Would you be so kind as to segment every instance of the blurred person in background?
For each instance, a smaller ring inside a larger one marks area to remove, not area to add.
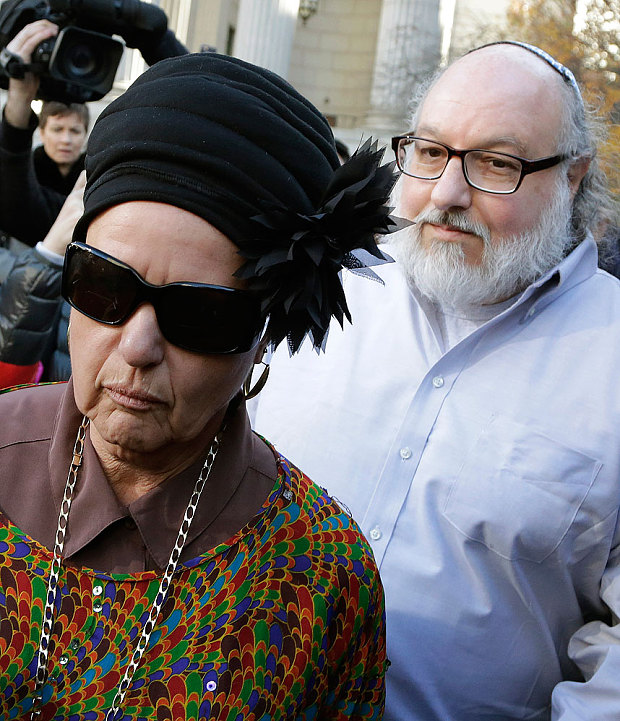
[[[87,106],[46,101],[38,119],[30,107],[36,95],[40,79],[35,75],[27,72],[24,80],[10,78],[7,100],[0,125],[0,226],[6,231],[4,247],[0,247],[0,387],[41,380],[66,380],[70,374],[70,361],[66,337],[70,307],[60,298],[60,276],[65,248],[80,210],[83,182],[79,182],[58,226],[50,229],[83,167],[83,146],[86,136],[89,115]],[[126,40],[129,47],[138,48],[147,64],[153,64],[162,59],[186,54],[187,50],[168,27],[157,33],[135,30]],[[7,45],[8,50],[28,62],[35,47],[44,40],[57,34],[58,27],[47,20],[39,20],[25,26]],[[40,123],[42,146],[31,151],[32,139],[36,124]]]
[[[88,130],[89,114],[87,106],[80,104],[68,104],[52,101],[43,103],[39,117],[30,108],[39,88],[39,77],[28,71],[23,79],[10,78],[8,91],[0,125],[0,225],[7,238],[15,238],[20,243],[11,247],[15,253],[42,241],[83,168],[83,150]],[[34,49],[43,41],[57,34],[59,27],[46,20],[39,20],[24,27],[7,45],[7,49],[28,64]],[[33,135],[38,126],[42,145],[32,150]],[[11,259],[7,258],[4,264],[4,276],[11,268]]]
[[[42,143],[33,150],[33,160],[37,179],[41,184],[67,196],[71,191],[84,167],[84,150],[89,123],[89,112],[86,104],[73,103],[67,104],[54,101],[44,101],[39,116],[38,127]],[[6,123],[6,106],[3,118]]]
[[[0,254],[0,281],[7,275],[18,253],[44,239],[83,167],[82,151],[88,128],[88,108],[80,104],[68,105],[51,101],[44,103],[39,120],[31,107],[39,87],[39,76],[27,71],[23,79],[10,78],[6,102],[0,124],[0,227],[4,234],[4,252]],[[165,58],[185,54],[187,50],[167,27],[157,34],[137,31],[129,39],[132,47],[137,47],[148,65]],[[30,63],[33,51],[42,42],[58,34],[59,27],[45,18],[24,26],[7,45],[5,49],[26,63]],[[32,136],[39,125],[43,146],[32,151]]]
[[[335,141],[336,147],[341,163],[343,163],[350,158],[351,155],[348,146],[340,139],[336,138]]]

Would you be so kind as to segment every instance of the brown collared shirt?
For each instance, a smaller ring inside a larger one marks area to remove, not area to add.
[[[190,497],[207,453],[182,472],[125,506],[118,501],[107,480],[87,432],[84,455],[69,516],[68,531],[63,555],[69,565],[84,566],[111,573],[122,573],[165,568]],[[2,395],[0,401],[0,509],[16,526],[48,548],[52,548],[74,443],[82,417],[75,405],[72,383],[68,383],[21,389]],[[245,408],[242,403],[229,422],[210,476],[205,487],[181,559],[196,557],[224,541],[241,528],[258,512],[276,482],[277,470],[273,452],[250,428]]]

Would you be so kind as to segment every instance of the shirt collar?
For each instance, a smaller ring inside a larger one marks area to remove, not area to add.
[[[557,272],[560,277],[560,281],[558,285],[562,287],[562,292],[582,282],[593,275],[596,271],[598,266],[598,249],[592,234],[588,232],[584,240],[577,245],[563,260],[560,264],[546,274],[547,278]],[[544,280],[544,275],[541,280]]]
[[[528,305],[527,318],[532,317],[534,308],[538,312],[551,303],[558,297],[570,289],[589,278],[595,273],[598,266],[598,249],[592,236],[589,232],[585,239],[576,246],[560,263],[537,279],[522,293],[511,307],[511,311],[526,304]]]
[[[530,306],[534,303],[540,308],[549,304],[559,295],[582,282],[594,274],[598,266],[598,249],[592,236],[589,232],[583,241],[578,244],[562,261],[533,282],[522,292],[513,298],[507,309],[498,315],[505,315],[526,304]],[[434,317],[434,305],[415,288],[410,287],[409,291],[416,299],[428,318]],[[403,280],[407,282],[403,273]]]
[[[209,450],[205,448],[205,453],[183,472],[158,486],[129,505],[127,510],[138,527],[149,552],[160,568],[165,567],[174,544],[189,500]],[[235,494],[252,459],[253,438],[244,403],[231,416],[223,435],[218,454],[195,514],[186,542],[190,543],[216,520]]]
[[[87,431],[82,464],[79,471],[71,510],[63,556],[68,559],[80,551],[112,524],[122,519],[131,519],[137,526],[149,552],[159,567],[164,569],[177,536],[184,512],[205,459],[207,452],[181,473],[162,484],[127,506],[123,506],[117,499],[107,480]],[[198,507],[186,543],[191,542],[215,520],[235,493],[253,457],[254,440],[245,408],[242,402],[228,422],[212,472]],[[50,476],[55,507],[60,510],[75,439],[82,417],[74,402],[73,383],[69,379],[56,421],[49,456]]]

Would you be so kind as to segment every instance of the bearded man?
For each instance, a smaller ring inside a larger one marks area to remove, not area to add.
[[[620,433],[620,395],[616,378],[620,364],[620,283],[597,267],[597,248],[590,232],[605,201],[590,119],[572,74],[540,49],[516,43],[500,43],[472,51],[434,78],[419,102],[408,133],[392,141],[402,175],[396,190],[397,213],[410,221],[391,250],[398,262],[379,268],[385,287],[350,274],[344,281],[355,325],[332,329],[326,355],[275,353],[270,379],[257,404],[254,426],[349,507],[372,544],[386,590],[389,668],[386,718],[390,721],[617,721],[620,717]]]

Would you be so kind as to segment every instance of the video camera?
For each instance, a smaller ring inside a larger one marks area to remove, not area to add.
[[[32,72],[41,78],[36,98],[44,100],[54,100],[67,103],[83,103],[100,99],[111,89],[125,44],[111,36],[119,35],[136,43],[136,38],[147,35],[160,36],[167,30],[167,16],[158,6],[138,0],[4,0],[0,10],[0,87],[8,89],[9,77],[23,78],[26,71]],[[27,65],[17,56],[6,50],[6,45],[25,26],[39,19],[47,19],[59,26],[60,30],[57,36],[44,41],[33,52],[31,63]]]

